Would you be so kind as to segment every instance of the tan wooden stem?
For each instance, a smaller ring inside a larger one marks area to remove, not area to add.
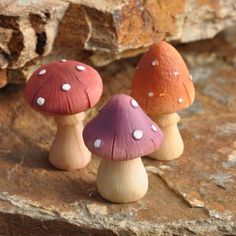
[[[183,140],[182,139],[181,135],[177,126],[177,124],[180,120],[179,114],[175,113],[171,113],[173,114],[169,114],[160,116],[151,116],[151,119],[158,124],[162,131],[164,136],[164,139],[160,149],[149,155],[152,158],[160,160],[168,161],[173,160],[179,157],[183,154],[184,148]]]
[[[82,135],[83,127],[84,112],[69,116],[55,116],[55,120],[57,124],[57,131],[56,136],[52,144],[51,149],[49,155],[49,160],[51,164],[55,167],[59,169],[68,170],[72,170],[84,168],[88,164],[91,159],[91,155],[84,143]]]
[[[127,203],[136,201],[142,198],[146,193],[148,189],[148,179],[146,171],[141,159],[142,158],[137,158],[132,160],[126,161],[114,161],[102,160],[99,166],[97,176],[97,188],[101,196],[105,199],[111,202],[118,203]]]

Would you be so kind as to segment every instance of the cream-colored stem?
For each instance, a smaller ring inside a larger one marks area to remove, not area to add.
[[[51,149],[49,155],[49,160],[51,164],[55,167],[59,169],[68,170],[72,170],[84,168],[88,164],[91,159],[91,155],[84,143],[82,135],[83,127],[84,112],[78,114],[69,116],[55,116],[55,120],[57,124],[57,131],[56,136],[52,144]]]
[[[152,158],[160,160],[168,161],[173,160],[179,157],[183,154],[184,148],[183,140],[182,139],[181,135],[177,126],[177,124],[180,120],[180,118],[178,114],[177,113],[173,113],[171,114],[159,116],[151,116],[151,119],[158,124],[162,131],[164,136],[164,139],[160,149],[149,155]]]
[[[97,188],[101,196],[105,199],[111,202],[118,203],[127,203],[136,201],[144,197],[148,189],[148,179],[146,171],[141,159],[142,158],[137,158],[132,160],[126,161],[114,161],[102,160],[99,166],[97,176]]]

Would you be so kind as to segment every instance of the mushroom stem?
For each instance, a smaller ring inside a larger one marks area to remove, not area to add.
[[[74,115],[66,116],[55,116],[55,120],[57,124],[57,131],[56,136],[52,144],[51,149],[49,155],[49,160],[52,165],[59,169],[68,170],[72,170],[84,168],[88,164],[91,159],[91,155],[84,143],[82,135],[83,127],[83,121],[85,116],[84,112]]]
[[[158,124],[162,131],[164,136],[164,139],[162,144],[159,150],[156,151],[149,155],[152,158],[160,160],[167,161],[173,160],[179,157],[183,154],[184,146],[183,141],[181,135],[177,126],[177,124],[180,120],[180,116],[176,113],[172,113],[172,114],[163,115],[159,116],[151,116],[151,119]]]
[[[114,161],[102,160],[99,166],[97,176],[97,188],[101,196],[105,199],[111,202],[118,203],[126,203],[133,202],[142,198],[146,194],[148,187],[148,179],[146,171],[141,159],[140,157],[135,159],[126,161]]]

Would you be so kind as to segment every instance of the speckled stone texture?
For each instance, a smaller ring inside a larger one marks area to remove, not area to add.
[[[196,100],[191,108],[180,113],[182,120],[180,124],[180,130],[185,143],[185,150],[183,155],[180,159],[169,162],[161,162],[143,158],[144,164],[149,175],[150,186],[145,198],[135,203],[125,205],[108,203],[99,197],[95,187],[96,170],[98,165],[99,159],[95,157],[86,169],[69,172],[59,171],[50,166],[47,159],[49,147],[55,133],[55,125],[52,119],[41,115],[31,110],[25,103],[23,97],[22,86],[8,86],[0,91],[0,212],[0,235],[8,236],[17,235],[49,236],[54,235],[177,235],[236,235],[236,92],[236,62],[235,43],[232,37],[221,35],[214,39],[178,47],[190,66],[196,90]],[[105,84],[104,94],[96,110],[109,98],[118,92],[129,93],[131,78],[139,58],[134,58],[113,63],[100,71]],[[87,119],[95,115],[95,109],[87,113]]]

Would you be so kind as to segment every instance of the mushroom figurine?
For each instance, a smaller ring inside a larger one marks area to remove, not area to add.
[[[160,149],[148,156],[156,159],[168,161],[178,158],[182,155],[184,148],[183,140],[178,129],[177,124],[180,120],[179,114],[175,113],[188,107],[193,103],[195,96],[195,92],[192,78],[186,65],[181,56],[175,48],[166,42],[162,41],[153,44],[150,48],[142,57],[139,63],[132,82],[132,87],[131,96],[135,98],[143,109],[159,126],[162,130],[164,135],[164,140]]]
[[[89,66],[76,61],[68,60],[55,61],[45,65],[36,70],[29,79],[25,87],[25,98],[32,108],[37,111],[46,115],[51,115],[55,117],[55,121],[57,125],[57,131],[56,136],[52,144],[49,156],[50,163],[56,168],[66,170],[72,170],[84,168],[89,162],[91,158],[91,154],[86,147],[82,138],[83,122],[85,116],[84,111],[92,107],[97,103],[101,96],[103,87],[101,78],[96,70]]]
[[[141,199],[146,194],[148,187],[148,179],[146,171],[141,159],[141,156],[147,155],[160,147],[163,137],[162,133],[158,126],[147,116],[134,99],[129,96],[120,94],[115,96],[102,108],[97,116],[87,124],[83,132],[85,144],[92,153],[101,157],[102,159],[99,166],[97,176],[97,187],[98,191],[103,198],[111,202],[120,203],[126,203],[135,201]]]

